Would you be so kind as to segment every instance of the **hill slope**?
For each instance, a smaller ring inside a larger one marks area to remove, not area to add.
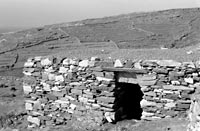
[[[53,53],[63,52],[75,50],[92,49],[90,50],[99,49],[128,49],[155,48],[165,47],[172,48],[181,48],[189,46],[198,44],[200,40],[200,8],[193,8],[191,9],[175,9],[162,11],[142,13],[135,13],[123,15],[102,18],[96,19],[91,19],[80,21],[44,26],[45,27],[34,28],[14,33],[10,33],[0,36],[0,69],[6,70],[5,69],[14,67],[17,68],[21,68],[25,60],[29,57],[37,55],[47,55]]]

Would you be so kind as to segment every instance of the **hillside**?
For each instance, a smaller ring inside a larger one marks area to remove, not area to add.
[[[112,49],[110,50],[129,49],[144,49],[165,47],[170,48],[181,48],[189,46],[198,44],[200,40],[200,8],[193,8],[189,9],[175,9],[155,12],[135,13],[96,19],[89,19],[81,21],[51,25],[25,30],[14,33],[10,33],[0,36],[0,66],[2,70],[13,68],[21,68],[25,60],[29,57],[37,55],[46,55],[54,53],[77,50]]]
[[[26,113],[24,110],[24,104],[22,87],[23,79],[22,69],[25,61],[30,57],[54,54],[67,57],[74,57],[87,58],[91,56],[97,56],[105,58],[134,59],[132,60],[151,59],[173,59],[179,61],[195,61],[199,59],[200,53],[199,49],[200,45],[200,8],[194,8],[190,9],[176,9],[152,12],[134,13],[116,16],[72,22],[51,25],[19,31],[14,33],[10,33],[0,34],[0,111],[0,128],[9,126],[9,127],[26,130],[26,124],[25,119]],[[187,120],[183,119],[168,119],[166,120],[151,122],[141,122],[129,121],[121,122],[115,125],[108,125],[108,129],[104,130],[129,130],[145,131],[147,130],[164,131],[168,130],[175,131],[184,131],[186,128]],[[68,130],[70,127],[64,127],[48,130]],[[167,50],[161,50],[161,47],[171,48]],[[189,55],[187,52],[190,51],[195,51]]]

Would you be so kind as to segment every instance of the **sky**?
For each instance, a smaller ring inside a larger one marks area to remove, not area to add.
[[[0,0],[0,27],[32,27],[52,24],[86,19],[91,18],[95,18],[116,15],[130,13],[134,12],[153,11],[166,9],[179,8],[185,8],[200,7],[200,0]]]

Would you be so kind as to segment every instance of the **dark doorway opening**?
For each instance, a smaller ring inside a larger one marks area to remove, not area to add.
[[[115,118],[116,122],[119,121],[126,119],[133,119],[140,120],[142,115],[142,109],[140,105],[140,100],[141,102],[143,95],[143,91],[142,93],[141,88],[138,84],[122,83],[116,83],[115,95],[116,99],[114,107],[115,111]]]

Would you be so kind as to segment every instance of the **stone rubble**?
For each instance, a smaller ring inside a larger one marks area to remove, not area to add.
[[[119,72],[117,76],[114,71],[106,71],[100,68],[105,67],[110,67],[120,69],[127,68],[126,63],[119,60],[119,59],[114,62],[109,60],[102,60],[96,57],[89,59],[82,60],[66,58],[59,58],[51,56],[52,57],[37,57],[29,59],[24,65],[24,83],[23,87],[26,101],[25,105],[28,115],[27,121],[28,121],[30,125],[39,126],[58,125],[65,124],[70,120],[74,120],[88,122],[88,124],[101,125],[106,121],[109,122],[115,122],[115,113],[117,109],[114,108],[116,101],[115,90],[116,86],[116,82],[139,84],[143,93],[143,97],[140,104],[143,111],[142,114],[141,119],[148,120],[155,120],[163,118],[173,117],[185,115],[189,109],[191,104],[191,100],[190,96],[194,93],[196,89],[200,87],[200,77],[198,65],[195,63],[189,63],[185,64],[170,60],[134,61],[135,62],[128,61],[128,64],[133,66],[128,69],[138,69],[138,73],[132,72]]]

